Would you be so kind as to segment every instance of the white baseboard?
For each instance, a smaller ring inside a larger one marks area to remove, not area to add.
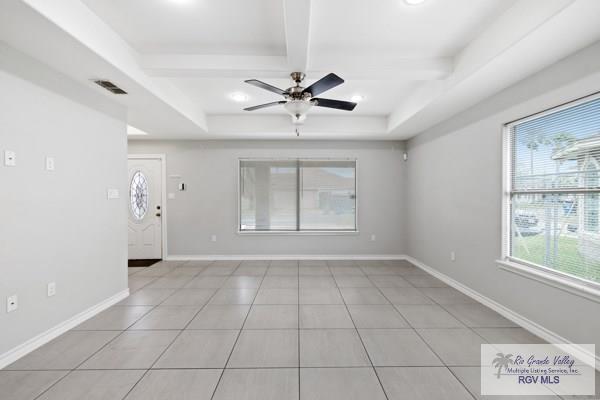
[[[401,260],[406,257],[403,255],[383,254],[361,255],[277,255],[270,254],[266,255],[168,255],[165,259],[169,261],[196,260],[280,260]]]
[[[600,356],[591,353],[586,349],[573,343],[560,335],[544,327],[514,311],[491,299],[470,288],[414,258],[409,256],[404,256],[404,259],[408,261],[442,281],[448,285],[495,311],[511,321],[544,340],[550,343],[557,344],[567,344],[573,349],[589,359],[595,359],[595,368],[600,370]]]
[[[129,296],[129,288],[118,293],[83,311],[63,322],[32,338],[12,349],[0,355],[0,370],[55,338],[75,327],[85,321],[91,318],[99,313]]]

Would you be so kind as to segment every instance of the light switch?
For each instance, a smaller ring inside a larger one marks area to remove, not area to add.
[[[46,170],[49,171],[54,171],[55,167],[54,157],[46,157]]]
[[[175,199],[175,193],[168,193],[168,199]]]
[[[49,282],[47,286],[47,296],[50,297],[54,296],[56,293],[56,283],[54,282]]]
[[[14,151],[6,150],[4,153],[4,162],[5,166],[16,166],[16,154]]]
[[[120,195],[119,196],[119,191],[118,189],[110,188],[108,189],[107,190],[107,199],[111,200],[114,199],[119,199]]]

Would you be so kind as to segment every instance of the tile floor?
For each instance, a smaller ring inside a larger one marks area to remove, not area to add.
[[[0,397],[4,400],[42,399],[47,400],[98,399],[156,400],[187,399],[246,400],[326,400],[380,399],[445,400],[479,399],[479,345],[488,342],[537,343],[541,340],[405,261],[188,261],[184,262],[161,262],[150,267],[130,268],[130,297],[0,371]]]

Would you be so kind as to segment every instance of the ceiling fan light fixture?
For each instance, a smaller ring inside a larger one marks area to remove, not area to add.
[[[308,111],[314,104],[310,101],[304,100],[289,100],[284,106],[285,110],[293,117],[297,118],[298,120],[301,116],[305,116]]]
[[[413,6],[422,4],[426,1],[424,0],[404,0],[404,2],[408,5],[409,5]]]

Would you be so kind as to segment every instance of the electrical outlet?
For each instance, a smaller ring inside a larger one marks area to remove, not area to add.
[[[7,313],[9,313],[15,311],[18,307],[18,298],[16,294],[8,297],[7,298],[7,306],[6,304],[7,309]]]
[[[55,162],[53,157],[46,157],[46,170],[49,171],[54,171],[55,167]]]
[[[47,286],[47,296],[50,297],[54,296],[56,293],[56,283],[54,282],[49,282]]]
[[[454,251],[451,251],[450,254],[450,260],[454,262],[455,260],[456,262],[456,255]]]
[[[375,234],[371,234],[370,239],[370,241],[376,241],[376,236]]]
[[[217,240],[217,236],[215,235],[211,235],[211,240],[212,242],[216,242]]]
[[[14,151],[6,150],[4,153],[4,165],[7,166],[16,166],[16,154]]]

